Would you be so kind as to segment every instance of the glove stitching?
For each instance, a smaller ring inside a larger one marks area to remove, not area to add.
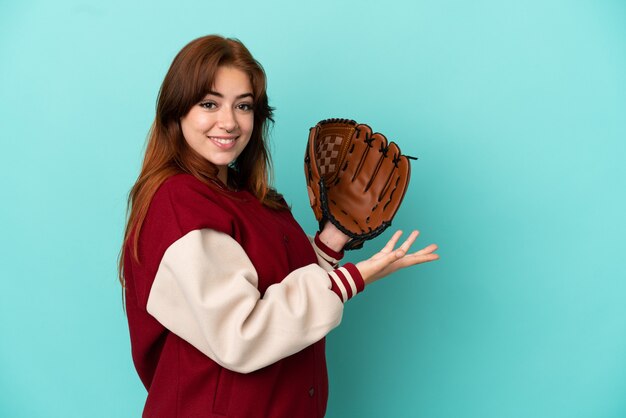
[[[328,172],[327,176],[313,177],[313,162],[320,171],[320,165],[315,155],[308,153],[305,158],[309,183],[314,190],[318,185],[319,199],[317,208],[321,209],[320,231],[328,220],[351,239],[343,249],[348,250],[361,248],[365,241],[376,237],[391,225],[391,220],[382,220],[392,217],[397,209],[392,207],[393,213],[387,213],[390,203],[397,203],[392,198],[405,189],[408,181],[402,181],[400,172],[411,167],[404,167],[408,161],[403,161],[404,155],[391,143],[381,134],[372,132],[369,126],[347,119],[332,118],[322,121],[315,127],[314,137],[309,138],[317,143],[322,140],[321,135],[326,132],[333,137],[345,141],[333,166],[334,172]],[[359,225],[363,218],[356,219],[360,212],[359,193],[364,194],[369,190],[369,198],[373,198],[372,193],[382,183],[374,182],[374,178],[386,171],[392,171],[384,181],[384,186],[376,197],[377,201],[369,215],[365,218],[363,226]],[[350,197],[341,195],[342,191],[334,186],[342,185],[355,193],[355,206],[342,209],[336,202],[352,201]],[[359,178],[363,178],[365,170],[370,177],[364,192],[354,190],[356,185],[349,186],[349,182],[356,183]],[[379,155],[374,167],[373,174],[368,161],[370,148]],[[341,214],[344,224],[355,225],[358,232],[353,232],[339,222],[332,213]],[[356,148],[355,138],[367,146],[359,148],[360,157],[353,155]],[[349,177],[343,178],[351,169],[355,169],[351,181],[347,181]],[[359,159],[352,165],[353,156]],[[334,195],[335,199],[330,199],[329,192]],[[370,224],[376,220],[374,229]],[[374,141],[380,146],[375,148]],[[383,137],[383,142],[378,141]],[[386,158],[391,158],[387,163]],[[411,174],[408,170],[407,177]],[[389,152],[393,147],[393,153]],[[330,124],[331,126],[320,126]]]

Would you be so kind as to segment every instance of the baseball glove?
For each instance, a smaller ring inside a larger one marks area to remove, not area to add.
[[[416,159],[402,154],[397,144],[388,142],[384,135],[372,132],[370,126],[346,119],[328,119],[320,122],[310,130],[305,158],[305,172],[311,206],[322,230],[326,221],[330,221],[340,230],[351,238],[344,248],[348,250],[361,248],[364,242],[377,236],[390,226],[406,192],[410,176],[410,165],[408,159]]]

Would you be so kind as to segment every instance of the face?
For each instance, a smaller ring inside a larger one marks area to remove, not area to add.
[[[218,178],[226,184],[227,176],[227,166],[239,156],[249,142],[253,127],[253,92],[250,80],[247,74],[240,70],[233,67],[225,66],[218,68],[211,91],[180,120],[183,135],[188,145],[205,159],[218,167],[219,171]]]

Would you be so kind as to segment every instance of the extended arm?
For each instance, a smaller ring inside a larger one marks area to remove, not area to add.
[[[170,246],[163,257],[149,295],[147,310],[162,324],[224,367],[243,373],[254,371],[301,350],[319,340],[341,322],[343,302],[363,289],[363,281],[353,264],[348,264],[329,272],[314,264],[295,270],[279,283],[270,286],[262,297],[257,289],[258,277],[253,265],[239,244],[226,234],[208,228],[190,232]]]

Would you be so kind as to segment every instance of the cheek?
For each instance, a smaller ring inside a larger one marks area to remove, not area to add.
[[[245,129],[249,136],[252,132],[254,127],[254,120],[253,116],[249,116],[251,117],[245,119],[243,122],[242,128],[245,127]]]
[[[204,132],[210,124],[208,118],[197,115],[191,111],[186,117],[182,119],[180,124],[183,135],[188,142]]]
[[[194,138],[198,135],[194,133],[194,129],[188,124],[182,124],[181,122],[181,131],[184,139],[187,144],[193,148],[194,146]]]

